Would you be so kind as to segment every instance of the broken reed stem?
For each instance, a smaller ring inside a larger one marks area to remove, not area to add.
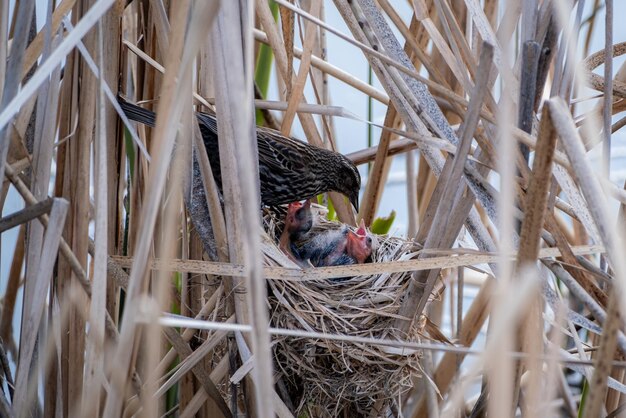
[[[490,264],[496,261],[499,255],[495,254],[482,253],[470,250],[466,252],[448,251],[436,251],[431,254],[443,253],[445,256],[399,261],[328,267],[321,267],[306,269],[267,266],[263,266],[263,276],[267,279],[287,281],[306,281],[389,273],[451,268],[484,264]],[[173,271],[222,276],[242,276],[245,270],[242,264],[219,263],[197,260],[168,260],[152,259],[148,266],[152,269],[165,269]],[[571,246],[573,254],[580,255],[587,255],[605,253],[603,246]],[[109,256],[111,260],[117,268],[130,268],[133,263],[133,257],[117,256]],[[538,254],[539,259],[547,259],[563,256],[557,248],[542,248]],[[509,254],[510,260],[515,261],[515,254]]]

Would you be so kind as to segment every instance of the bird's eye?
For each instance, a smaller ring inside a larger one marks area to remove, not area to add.
[[[367,244],[367,245],[371,245],[372,243],[372,238],[368,236],[366,240]]]

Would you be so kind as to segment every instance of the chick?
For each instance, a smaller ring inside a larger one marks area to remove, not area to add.
[[[346,254],[346,248],[350,229],[344,225],[338,229],[330,229],[318,232],[312,233],[304,240],[300,241],[298,248],[301,260],[309,260],[312,265],[316,267],[320,267],[337,265],[338,261]]]
[[[335,227],[327,225],[323,226],[314,225],[310,201],[307,201],[304,205],[298,202],[290,204],[285,220],[285,225],[280,240],[280,248],[294,261],[302,267],[319,267],[358,264],[364,263],[372,252],[372,238],[368,233],[362,220],[357,232],[353,231],[345,224],[335,224]]]
[[[367,231],[363,220],[362,219],[360,225],[356,232],[349,231],[347,239],[346,254],[350,257],[354,259],[355,263],[349,263],[352,264],[362,264],[371,256],[373,247],[373,239]]]
[[[311,209],[311,204],[308,199],[304,204],[297,202],[290,203],[286,214],[283,231],[280,238],[280,249],[298,264],[302,265],[297,246],[293,244],[303,239],[309,232],[313,225],[313,217]]]
[[[343,255],[332,260],[332,264],[328,265],[345,265],[362,264],[371,256],[373,244],[373,238],[367,233],[363,220],[356,232],[349,229],[346,236],[346,245]]]

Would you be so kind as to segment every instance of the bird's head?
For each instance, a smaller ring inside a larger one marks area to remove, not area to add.
[[[372,254],[373,246],[373,239],[366,231],[364,220],[362,219],[356,233],[350,230],[348,234],[347,250],[350,255],[356,259],[358,263],[364,263],[367,258]]]
[[[359,208],[359,195],[361,183],[361,179],[360,174],[356,166],[347,158],[340,154],[338,164],[336,164],[337,172],[335,188],[337,192],[344,194],[358,213]]]
[[[310,200],[306,200],[304,204],[300,202],[289,203],[285,223],[285,228],[291,233],[307,231],[311,229],[313,220],[311,210],[311,204]]]

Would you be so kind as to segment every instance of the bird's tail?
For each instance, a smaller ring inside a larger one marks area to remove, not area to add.
[[[122,96],[118,95],[117,99],[120,106],[124,112],[128,119],[144,124],[150,127],[154,127],[156,119],[156,114],[151,111],[136,105],[128,102]]]

